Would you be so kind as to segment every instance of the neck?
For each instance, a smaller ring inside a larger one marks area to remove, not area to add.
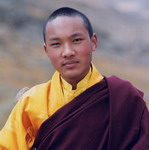
[[[72,90],[73,90],[77,89],[77,85],[81,80],[85,78],[85,76],[89,73],[90,69],[89,67],[88,71],[83,75],[79,77],[81,78],[75,78],[77,77],[73,78],[67,78],[67,79],[62,76],[63,79],[72,86]]]
[[[85,76],[88,74],[89,70],[86,74],[78,79],[74,78],[69,79],[67,78],[68,79],[63,78],[64,80],[72,86],[72,90],[76,90],[77,89],[77,85],[81,80],[85,78]]]
[[[80,81],[85,77],[82,78],[78,80],[71,79],[69,80],[65,80],[64,78],[65,81],[69,83],[72,87],[72,90],[75,90],[77,87],[77,85],[79,82]]]

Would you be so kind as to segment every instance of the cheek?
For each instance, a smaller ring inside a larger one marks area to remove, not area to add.
[[[90,49],[85,49],[81,51],[80,52],[80,57],[83,59],[89,59],[92,55],[92,53]]]
[[[89,45],[89,41],[88,43],[83,43],[85,44],[81,45],[80,50],[80,54],[83,58],[83,56],[85,57],[89,57],[93,54],[91,54],[92,52],[92,48],[90,44]]]
[[[84,65],[90,64],[92,59],[92,52],[90,51],[84,51],[81,53],[81,57],[83,64],[84,62]]]
[[[59,55],[52,53],[52,56],[50,53],[48,56],[53,66],[56,68],[59,66],[60,59]]]
[[[52,56],[54,55],[50,56],[49,57],[49,58],[52,64],[54,64],[58,61],[57,60],[56,56]]]
[[[51,62],[53,62],[56,58],[54,57],[56,56],[51,53],[49,52],[48,51],[47,55]]]
[[[53,61],[55,60],[57,56],[55,52],[54,54],[54,51],[49,50],[47,54],[50,60]]]

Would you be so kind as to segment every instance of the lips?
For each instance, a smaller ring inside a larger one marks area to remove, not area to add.
[[[72,61],[68,61],[63,63],[62,66],[66,67],[71,68],[75,67],[79,62],[79,61],[74,60]]]

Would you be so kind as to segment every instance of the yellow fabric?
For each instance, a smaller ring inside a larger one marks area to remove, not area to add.
[[[71,101],[71,98],[65,94],[65,97],[63,92],[67,93],[70,89],[66,89],[68,83],[64,83],[62,84],[60,75],[57,71],[53,76],[51,81],[48,82],[43,84],[38,85],[34,87],[25,93],[21,98],[12,111],[4,127],[0,132],[0,150],[29,150],[34,141],[37,132],[42,123],[56,111],[61,107],[70,101]],[[101,76],[93,65],[92,71],[78,84],[78,87],[72,97],[73,98],[91,86],[95,84],[103,79],[102,74]]]
[[[65,103],[69,102],[76,97],[81,93],[87,89],[88,87],[88,82],[91,76],[91,72],[92,70],[90,67],[90,70],[88,74],[77,84],[77,88],[74,90],[72,90],[72,85],[71,85],[62,78],[61,77],[62,85],[63,96]]]
[[[97,70],[93,64],[92,67],[92,71],[87,74],[85,78],[78,83],[77,88],[77,89],[73,91],[72,88],[72,86],[68,83],[65,81],[63,79],[61,83],[61,78],[59,73],[57,71],[54,75],[52,79],[51,86],[51,88],[49,98],[50,100],[48,106],[51,107],[47,110],[49,110],[49,114],[51,115],[61,107],[72,100],[72,99],[80,94],[88,88],[92,86],[98,82],[100,82],[103,78],[103,77]],[[69,93],[70,91],[70,95]],[[64,84],[61,84],[62,83]]]
[[[63,96],[64,102],[67,103],[69,102],[76,97],[82,93],[87,89],[96,83],[103,79],[103,78],[99,73],[95,74],[95,68],[94,70],[94,74],[92,74],[92,69],[93,69],[91,66],[89,73],[77,84],[77,88],[74,90],[72,90],[72,86],[62,78],[61,77],[62,82],[62,86]],[[91,77],[95,80],[90,80],[91,76],[91,75],[95,75]],[[90,81],[92,82],[89,82]]]

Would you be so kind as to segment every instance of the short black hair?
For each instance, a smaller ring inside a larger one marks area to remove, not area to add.
[[[46,29],[47,23],[55,19],[60,16],[75,17],[80,17],[83,21],[84,25],[88,32],[90,37],[91,38],[93,34],[93,31],[92,26],[87,16],[81,12],[75,9],[67,7],[63,7],[61,8],[60,8],[54,11],[48,18],[44,25],[43,30],[43,37],[45,44],[46,42],[45,36],[46,32]]]

